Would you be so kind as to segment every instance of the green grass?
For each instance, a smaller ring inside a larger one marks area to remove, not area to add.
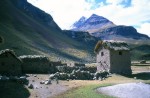
[[[146,66],[150,66],[149,62],[148,64],[132,64],[132,66],[137,66],[141,67]]]
[[[96,92],[96,89],[100,87],[108,86],[111,84],[96,84],[94,85],[90,85],[77,88],[68,92],[64,94],[59,96],[60,97],[57,96],[57,98],[61,97],[59,98],[113,98],[113,97],[106,95],[101,94]]]
[[[132,44],[130,45],[131,49],[131,59],[134,60],[141,60],[142,59],[149,60],[150,56],[149,57],[150,49],[150,44],[146,43],[148,44],[143,43],[141,44],[139,44],[135,45],[137,44]]]

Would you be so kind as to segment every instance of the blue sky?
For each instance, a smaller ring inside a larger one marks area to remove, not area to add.
[[[43,10],[51,15],[57,24],[63,29],[69,29],[70,26],[81,17],[84,16],[88,18],[89,16],[93,14],[93,13],[104,17],[110,20],[116,24],[117,25],[127,25],[134,26],[138,31],[138,32],[149,35],[150,37],[150,0],[28,0],[28,2],[29,2]]]

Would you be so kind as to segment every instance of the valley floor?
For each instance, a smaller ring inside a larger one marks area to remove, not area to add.
[[[5,87],[0,84],[0,94],[1,98],[40,98],[76,98],[74,97],[78,96],[78,98],[84,97],[85,98],[90,98],[91,95],[92,97],[92,94],[87,94],[87,92],[93,92],[94,96],[92,98],[96,98],[99,96],[101,96],[102,97],[102,95],[92,91],[95,91],[93,90],[101,86],[102,86],[125,83],[138,82],[150,83],[150,66],[132,66],[133,74],[131,77],[126,77],[114,74],[110,77],[102,81],[98,80],[75,80],[63,81],[59,80],[57,85],[57,81],[55,80],[52,81],[52,84],[44,85],[46,84],[40,84],[41,81],[48,79],[49,75],[45,75],[37,74],[35,75],[29,74],[28,80],[29,78],[29,84],[33,84],[34,88],[35,89],[30,89],[26,86],[15,84],[7,84],[8,87],[2,88]],[[103,96],[104,97],[109,97],[107,96]],[[13,85],[18,85],[16,86]]]

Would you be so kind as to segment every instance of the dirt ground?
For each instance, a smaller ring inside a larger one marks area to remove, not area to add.
[[[68,81],[59,81],[58,85],[57,82],[54,80],[53,79],[52,84],[44,85],[46,84],[40,84],[41,81],[46,81],[44,80],[48,79],[49,76],[47,75],[43,75],[33,74],[35,75],[30,74],[28,78],[29,82],[29,84],[33,84],[34,89],[33,87],[33,89],[26,88],[29,89],[30,94],[31,94],[29,98],[45,98],[57,95],[58,94],[62,93],[68,90],[69,90],[69,89],[74,87],[74,85],[68,85]]]
[[[132,66],[132,72],[135,73],[148,72],[150,72],[150,65],[148,66]]]
[[[118,75],[112,75],[112,77],[106,78],[108,79],[102,81],[98,80],[76,80],[64,81],[60,81],[60,79],[58,85],[54,79],[52,82],[53,83],[48,85],[42,84],[39,83],[43,80],[44,80],[48,79],[49,75],[41,75],[33,74],[35,75],[30,74],[28,78],[29,79],[29,83],[33,84],[34,88],[35,89],[30,89],[26,87],[29,90],[30,94],[29,98],[52,98],[58,96],[56,95],[61,95],[63,93],[68,91],[69,90],[79,87],[87,85],[96,84],[110,83],[110,82],[115,84],[135,82],[142,82],[146,80],[140,79],[135,79],[134,77],[130,78],[132,77],[126,77]],[[143,66],[145,67],[137,66],[132,66],[133,74],[144,72],[150,72],[150,66]]]

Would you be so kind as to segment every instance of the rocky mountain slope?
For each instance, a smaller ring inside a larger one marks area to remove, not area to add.
[[[87,48],[91,48],[95,47],[95,46],[98,41],[98,39],[96,37],[92,36],[87,32],[77,31],[63,30],[64,35],[65,34],[69,37],[81,43],[82,41],[82,43],[87,45],[89,47]]]
[[[130,26],[114,26],[116,27],[111,27],[106,29],[101,32],[97,32],[90,34],[92,35],[99,38],[107,40],[105,39],[110,40],[111,40],[115,37],[117,39],[119,39],[119,37],[130,38],[131,38],[139,40],[137,39],[146,40],[150,39],[147,35],[142,34],[138,33],[136,29],[134,27]]]
[[[70,27],[73,29],[80,28],[80,25],[81,27],[86,20],[86,17],[83,16]]]
[[[86,31],[90,33],[91,35],[96,37],[100,39],[111,40],[115,39],[114,38],[119,40],[119,39],[123,37],[124,38],[128,38],[139,39],[143,40],[144,39],[150,39],[147,35],[142,34],[138,33],[136,29],[135,28],[131,26],[127,26],[115,25],[114,23],[107,19],[101,16],[99,16],[95,14],[91,15],[88,19],[83,18],[83,17],[72,26],[73,28],[70,30],[77,31]]]
[[[4,39],[4,43],[0,44],[0,50],[8,48],[14,50],[18,56],[21,55],[43,54],[47,56],[51,59],[57,61],[61,60],[62,61],[67,61],[88,62],[93,60],[91,55],[90,52],[94,50],[92,49],[87,49],[88,46],[81,43],[69,37],[65,34],[62,31],[59,27],[54,21],[52,17],[50,15],[28,3],[27,0],[1,0],[0,3],[0,36]]]

